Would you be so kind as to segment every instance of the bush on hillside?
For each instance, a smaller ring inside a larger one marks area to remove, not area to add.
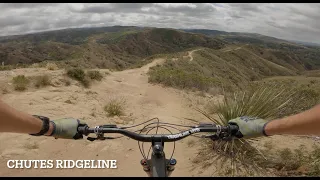
[[[49,76],[47,75],[44,75],[40,76],[36,76],[35,79],[35,86],[36,88],[45,87],[51,84],[51,81]]]
[[[87,74],[90,79],[100,81],[102,80],[103,76],[99,71],[95,70],[90,70],[92,71],[88,71]]]
[[[26,90],[28,85],[30,82],[29,78],[28,80],[24,75],[19,75],[15,77],[13,77],[13,79],[14,89],[18,91],[22,91]]]
[[[71,68],[73,69],[68,69],[67,71],[67,75],[71,78],[76,80],[80,82],[83,86],[87,88],[90,87],[91,81],[89,80],[91,79],[87,77],[85,71],[83,69],[79,68]]]

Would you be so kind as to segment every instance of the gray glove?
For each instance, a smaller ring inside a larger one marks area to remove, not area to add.
[[[80,121],[81,120],[70,118],[64,118],[62,119],[54,120],[50,121],[53,122],[54,126],[53,132],[51,136],[52,136],[56,138],[69,139],[82,139],[83,137],[82,135],[77,132],[79,126],[87,125],[85,123]]]
[[[239,127],[239,131],[236,135],[236,137],[241,138],[251,138],[263,136],[267,136],[264,130],[264,129],[266,125],[269,121],[260,118],[254,117],[242,116],[244,117],[240,117],[230,120],[228,123],[232,125],[236,125]]]

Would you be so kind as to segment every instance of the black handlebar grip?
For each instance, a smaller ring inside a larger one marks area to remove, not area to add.
[[[87,126],[79,126],[78,129],[78,133],[82,134],[86,134],[86,130]]]
[[[236,134],[239,130],[239,129],[238,125],[229,125],[231,135],[234,135],[232,136],[236,135]]]
[[[242,138],[243,136],[241,132],[239,130],[239,126],[235,124],[229,124],[230,131],[231,135],[237,137],[238,138]]]

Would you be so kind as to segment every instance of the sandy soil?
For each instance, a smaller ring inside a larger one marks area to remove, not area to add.
[[[48,87],[40,89],[30,89],[25,92],[17,92],[13,91],[2,96],[2,100],[14,107],[20,110],[33,114],[39,114],[47,116],[53,119],[67,117],[81,118],[91,126],[111,123],[115,123],[121,126],[124,123],[136,124],[158,116],[161,122],[167,122],[185,124],[186,122],[182,117],[195,118],[204,118],[192,109],[191,102],[194,106],[202,102],[190,94],[175,89],[162,87],[158,85],[149,84],[146,73],[150,67],[163,62],[163,59],[156,59],[151,63],[138,69],[134,69],[118,72],[113,72],[107,76],[100,82],[94,83],[90,89],[84,89],[74,81],[70,86],[59,85],[59,79],[63,79],[64,70],[49,71],[39,68],[16,69],[12,71],[0,72],[0,82],[4,83],[9,81],[12,77],[21,74],[28,76],[33,76],[48,73],[57,83],[56,87]],[[69,140],[55,139],[48,137],[33,137],[26,135],[5,133],[0,135],[0,176],[7,176],[124,176],[146,176],[139,163],[142,158],[140,154],[137,142],[128,138],[124,138],[113,140],[91,142],[86,140],[79,140],[75,141]],[[37,159],[42,160],[55,159],[69,159],[73,160],[84,159],[103,159],[108,160],[113,159],[117,160],[118,169],[8,169],[6,163],[8,159]],[[175,170],[171,176],[192,176],[198,174],[192,171],[191,157],[195,157],[197,147],[189,147],[187,143],[192,137],[176,143],[175,153],[174,157],[178,162]],[[119,118],[108,118],[103,110],[104,105],[112,98],[124,98],[126,101],[126,116]],[[173,147],[173,143],[168,143],[165,147],[167,156],[171,155]],[[65,103],[68,99],[72,103]],[[150,147],[146,145],[146,150]],[[7,87],[11,85],[6,83]]]
[[[157,116],[163,122],[183,124],[189,123],[183,117],[199,119],[203,118],[202,122],[208,121],[193,109],[194,106],[204,106],[204,100],[218,100],[221,96],[198,95],[170,88],[149,84],[147,74],[149,67],[162,63],[164,59],[157,59],[142,68],[126,70],[119,72],[112,72],[100,82],[95,82],[90,89],[86,89],[74,82],[69,86],[59,83],[63,77],[64,70],[47,71],[43,68],[34,68],[18,69],[0,72],[0,84],[10,87],[8,83],[13,76],[20,74],[31,76],[49,73],[56,85],[39,89],[30,89],[25,92],[12,91],[2,96],[2,100],[19,110],[34,114],[47,116],[53,119],[67,117],[81,118],[91,126],[114,123],[120,126],[124,124],[137,124]],[[139,162],[142,158],[136,141],[126,138],[111,140],[90,142],[86,140],[65,140],[46,137],[33,137],[28,135],[1,133],[0,138],[0,176],[146,176]],[[117,160],[117,169],[21,169],[7,169],[7,163],[8,159],[23,160],[90,160],[94,159],[101,160]],[[212,176],[211,166],[204,170],[192,164],[192,160],[196,155],[200,142],[195,137],[190,137],[176,143],[174,158],[176,158],[178,163],[172,176]],[[102,107],[112,98],[124,98],[126,102],[126,116],[118,118],[108,118]],[[296,138],[290,140],[276,137],[275,142],[282,146],[290,146],[294,142],[307,143],[302,139]],[[173,144],[169,143],[164,146],[167,156],[171,155]],[[105,73],[109,70],[100,70]],[[145,144],[146,150],[150,147]]]

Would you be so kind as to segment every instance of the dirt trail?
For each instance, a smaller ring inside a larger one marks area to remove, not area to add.
[[[188,51],[188,55],[183,57],[188,57],[189,59],[189,61],[193,61],[194,57],[193,59],[193,53],[202,49],[194,49],[196,50]]]
[[[66,86],[48,87],[40,89],[32,89],[25,92],[17,92],[13,91],[2,96],[3,100],[12,106],[20,110],[33,114],[39,114],[51,117],[53,119],[67,117],[81,118],[91,126],[112,123],[116,123],[121,126],[124,121],[136,124],[158,116],[161,122],[167,122],[183,124],[187,122],[181,118],[186,117],[199,119],[200,115],[195,111],[191,109],[189,104],[193,96],[187,93],[171,88],[165,88],[158,85],[153,85],[148,83],[147,71],[152,66],[163,63],[164,59],[156,59],[153,62],[138,69],[133,69],[117,72],[113,72],[104,78],[102,82],[95,82],[90,89],[85,89],[73,82],[70,86]],[[5,133],[0,135],[0,176],[146,176],[139,163],[142,158],[140,154],[137,142],[127,138],[122,138],[114,140],[98,141],[90,142],[86,140],[81,140],[75,141],[49,138],[45,137],[31,137],[27,135]],[[57,160],[100,159],[108,160],[113,159],[117,160],[118,169],[14,169],[8,169],[6,164],[9,159]],[[198,175],[198,172],[193,170],[191,159],[196,156],[197,148],[197,142],[193,143],[191,147],[189,142],[192,137],[176,143],[174,158],[176,158],[178,163],[172,176],[191,176]],[[111,97],[121,97],[126,99],[126,116],[119,118],[107,118],[103,108],[106,103]],[[48,73],[56,80],[62,77],[63,70],[49,71],[42,69],[25,68],[27,69],[15,69],[9,73],[4,71],[0,72],[0,82],[6,81],[19,74],[32,75],[37,75]],[[173,143],[168,143],[165,147],[165,151],[168,157],[172,154]],[[146,150],[150,147],[145,143]],[[68,104],[66,100],[70,100]]]
[[[229,48],[225,50],[222,51],[225,52],[229,52],[235,50],[239,50],[243,47],[238,47],[233,49],[229,49],[231,47],[227,47]]]

